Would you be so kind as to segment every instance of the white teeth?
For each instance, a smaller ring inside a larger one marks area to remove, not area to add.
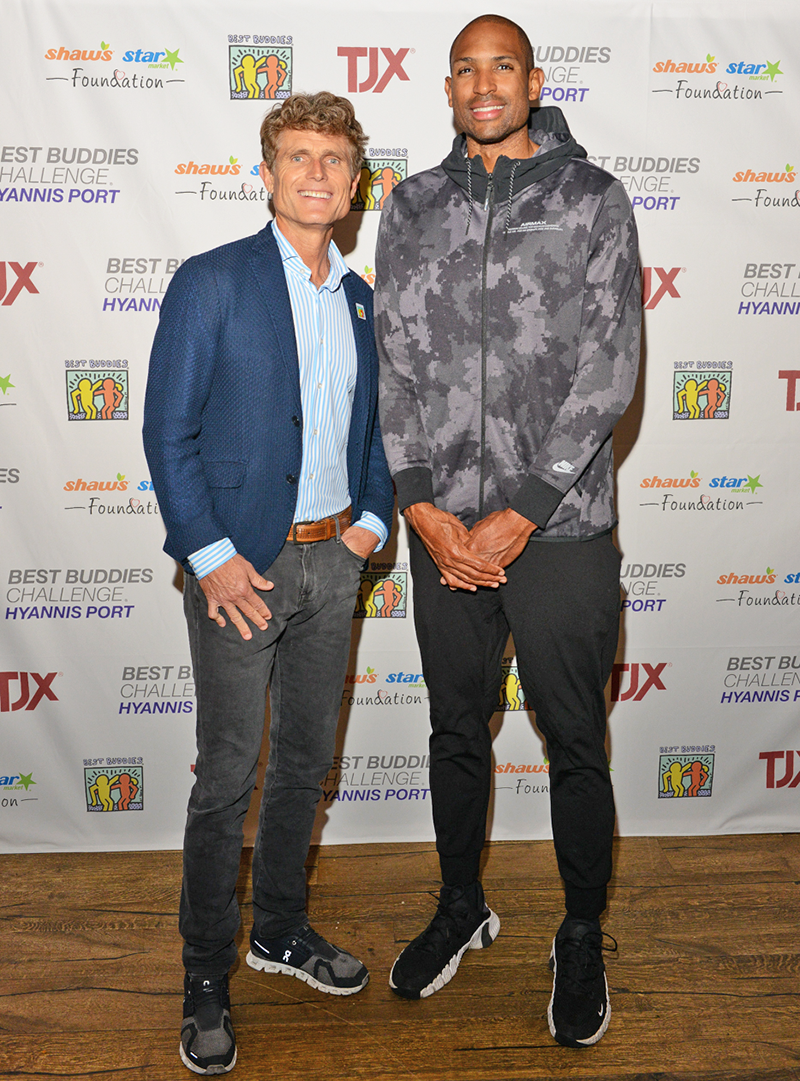
[[[298,193],[302,196],[307,196],[311,197],[328,199],[332,197],[329,192],[325,192],[310,190],[305,190]]]

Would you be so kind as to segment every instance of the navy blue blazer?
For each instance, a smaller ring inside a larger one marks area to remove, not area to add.
[[[261,574],[279,554],[293,522],[302,457],[302,415],[298,360],[290,300],[279,251],[269,226],[254,235],[188,259],[176,272],[165,295],[151,355],[145,403],[143,438],[152,481],[167,531],[164,550],[191,570],[186,560],[190,554],[226,536]],[[374,339],[371,289],[352,271],[343,280],[356,339],[357,373],[347,451],[347,465],[354,522],[367,509],[391,526],[393,490],[383,450],[377,411],[378,362]]]

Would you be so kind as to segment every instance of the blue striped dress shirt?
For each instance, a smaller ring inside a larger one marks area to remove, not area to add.
[[[357,369],[357,357],[352,325],[346,294],[340,283],[349,271],[335,243],[331,242],[328,251],[330,266],[328,278],[319,290],[311,281],[311,271],[273,221],[271,227],[281,255],[291,304],[299,362],[301,402],[303,417],[302,460],[294,522],[314,521],[338,514],[350,504],[346,458],[348,437]],[[197,577],[203,577],[237,553],[229,538],[224,538],[188,556]],[[376,551],[385,545],[387,533],[384,523],[374,514],[366,510],[356,524],[376,534],[379,541]]]

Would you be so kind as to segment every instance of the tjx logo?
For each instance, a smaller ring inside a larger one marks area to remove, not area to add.
[[[657,267],[643,267],[642,271],[643,279],[643,303],[646,310],[651,310],[655,308],[663,297],[667,295],[680,299],[680,295],[675,284],[676,275],[685,268],[675,267],[668,270]],[[654,294],[653,292],[653,276],[654,272],[659,280]]]
[[[45,697],[52,701],[59,701],[50,686],[57,673],[51,672],[44,676],[36,673],[18,672],[0,672],[0,712],[16,711],[21,709],[34,710],[40,701]],[[19,682],[19,698],[11,704],[10,688],[11,682]],[[36,685],[33,696],[30,696],[30,688],[29,677]]]
[[[650,689],[666,690],[660,675],[667,666],[668,662],[655,665],[634,663],[626,664],[614,663],[611,681],[611,702],[632,700],[641,701]],[[630,685],[625,691],[621,692],[622,677],[625,672],[630,672]],[[640,668],[646,678],[640,688]]]
[[[763,752],[759,754],[759,759],[766,761],[766,787],[770,789],[784,787],[795,788],[800,785],[800,751],[788,750],[784,751],[777,751]],[[784,775],[780,780],[776,780],[776,761],[785,759]],[[798,771],[795,776],[794,756],[798,755]]]
[[[778,375],[778,379],[787,379],[786,411],[792,412],[800,408],[800,402],[797,401],[797,383],[800,378],[800,371],[796,370],[779,370]]]
[[[381,94],[394,74],[402,81],[410,81],[401,64],[409,52],[409,48],[403,48],[396,51],[386,48],[368,47],[338,47],[338,57],[347,57],[348,69],[348,84],[347,88],[349,93],[372,91]],[[358,59],[369,56],[369,67],[366,81],[358,82]],[[378,81],[379,62],[378,55],[380,50],[387,62],[386,68]]]
[[[2,306],[11,306],[23,288],[32,293],[38,294],[38,290],[31,280],[32,272],[37,265],[36,261],[27,263],[23,268],[20,263],[11,261],[7,262],[0,262],[0,296],[3,296]],[[16,280],[6,295],[7,283],[7,265],[16,276]]]

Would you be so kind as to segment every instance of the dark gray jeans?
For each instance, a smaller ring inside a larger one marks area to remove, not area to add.
[[[273,615],[265,632],[251,626],[254,638],[245,642],[229,620],[223,629],[207,617],[207,600],[196,578],[186,574],[184,600],[196,686],[198,753],[184,839],[183,879],[179,927],[184,940],[183,960],[186,970],[204,974],[226,973],[236,958],[235,937],[240,921],[236,890],[243,836],[242,827],[254,786],[265,718],[267,684],[270,688],[270,746],[252,867],[255,932],[268,939],[301,927],[306,921],[306,878],[304,869],[322,780],[330,769],[350,643],[353,613],[363,560],[335,538],[305,545],[287,542],[265,576],[274,583],[274,590],[262,594]]]

